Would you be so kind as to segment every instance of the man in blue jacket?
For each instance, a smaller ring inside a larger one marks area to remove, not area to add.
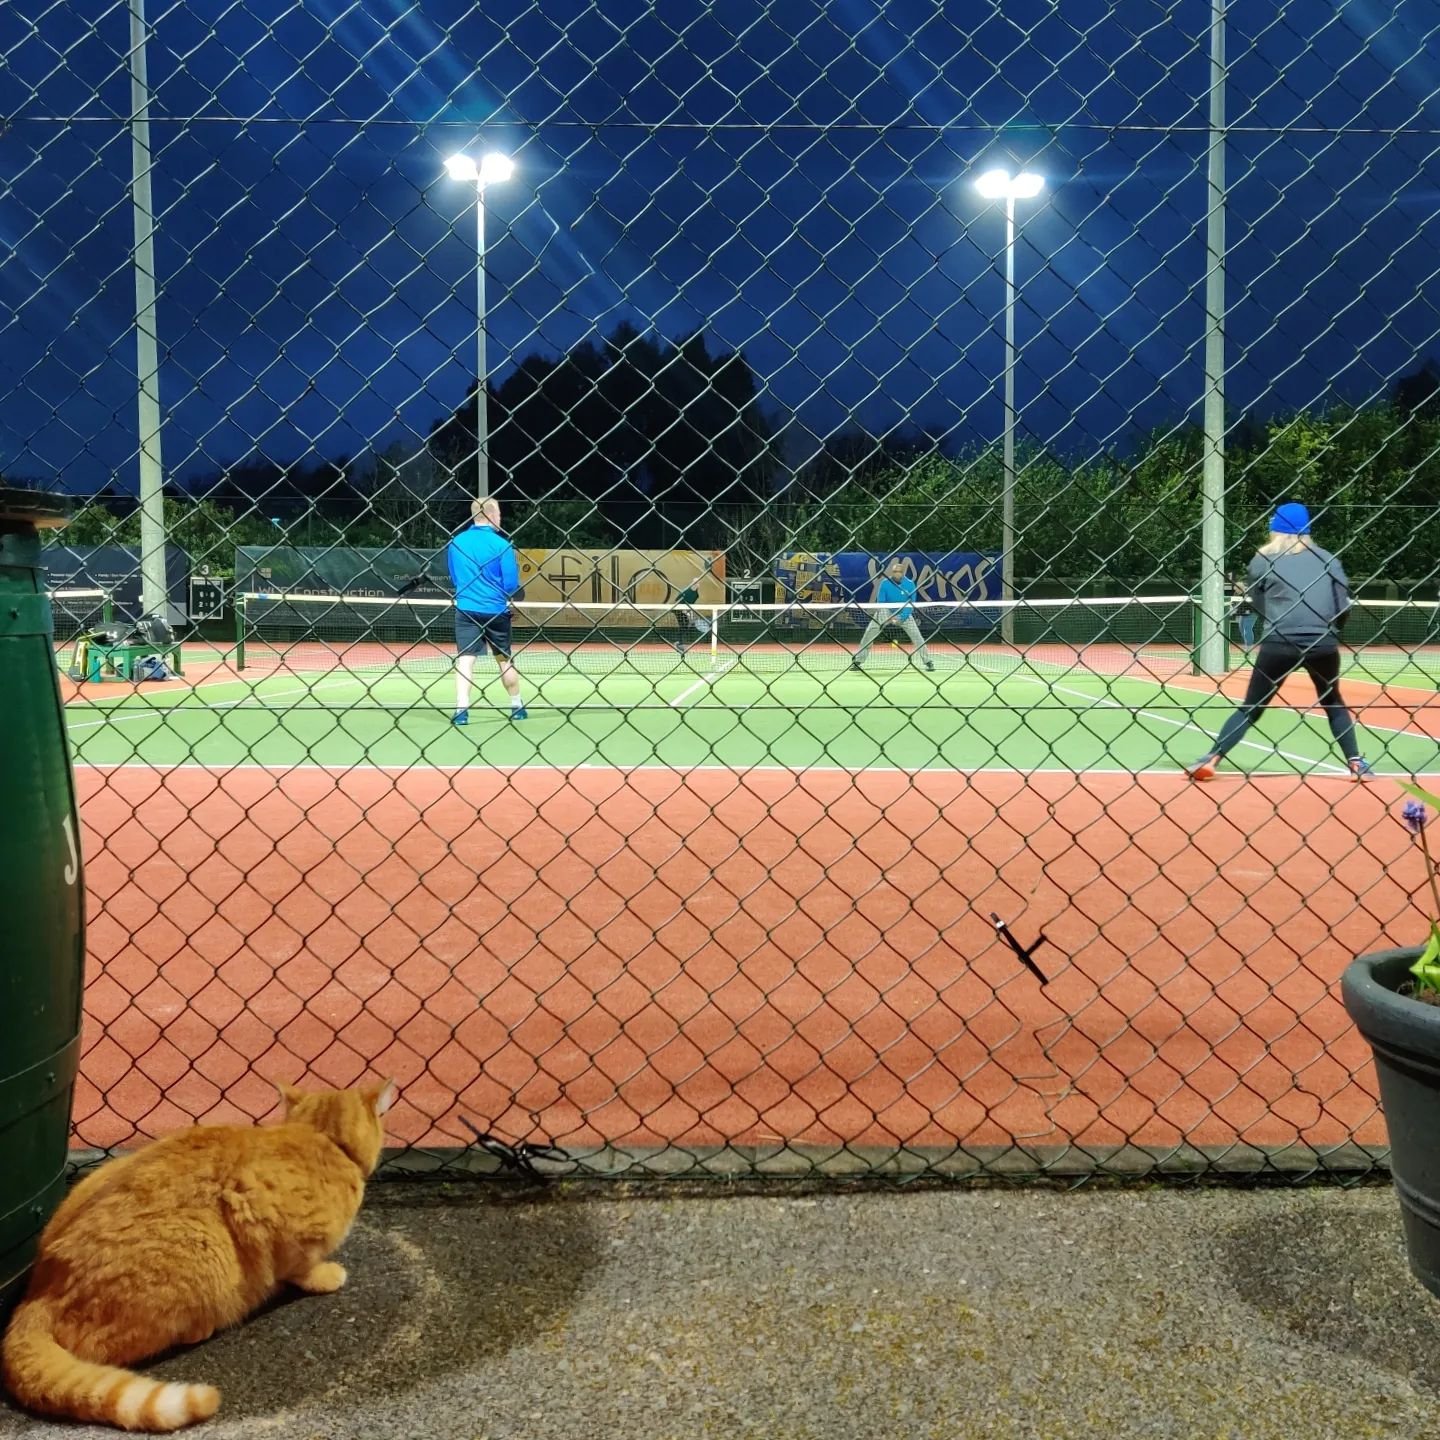
[[[513,545],[500,531],[501,514],[498,502],[491,498],[471,502],[472,526],[454,537],[448,548],[447,559],[456,601],[455,632],[457,649],[456,708],[452,723],[460,727],[468,724],[468,709],[476,655],[490,651],[498,662],[502,684],[510,697],[510,720],[521,721],[528,717],[522,702],[519,677],[511,658],[512,644],[510,601],[521,593],[518,562]]]
[[[914,603],[917,595],[916,581],[904,574],[904,560],[897,558],[890,561],[877,588],[876,599],[880,607],[871,618],[862,636],[859,648],[852,662],[853,668],[861,669],[874,641],[887,624],[898,624],[911,641],[928,671],[935,671],[935,666],[915,619]]]

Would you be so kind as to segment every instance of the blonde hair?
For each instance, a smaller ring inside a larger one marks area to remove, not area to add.
[[[1309,535],[1299,535],[1271,531],[1267,543],[1260,547],[1259,553],[1268,556],[1284,554],[1298,553],[1311,547],[1311,541]]]
[[[491,524],[498,523],[498,503],[492,496],[473,500],[470,507],[472,522],[477,523],[483,522]]]

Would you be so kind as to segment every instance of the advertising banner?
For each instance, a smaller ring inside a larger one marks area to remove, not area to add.
[[[888,561],[899,558],[907,576],[915,580],[919,601],[966,601],[952,609],[921,612],[921,625],[927,628],[989,629],[999,622],[999,607],[977,603],[1001,599],[1001,562],[999,554],[972,552],[900,552],[890,555],[861,552],[796,552],[780,557],[775,569],[781,598],[802,605],[853,604],[857,606],[871,605]],[[824,623],[822,612],[811,621],[818,627]]]

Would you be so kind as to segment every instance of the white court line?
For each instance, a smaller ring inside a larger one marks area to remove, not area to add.
[[[1193,730],[1210,740],[1214,738],[1209,731],[1192,720],[1177,720],[1142,707],[1131,707],[1111,698],[1091,696],[1086,692],[1054,682],[1048,682],[1040,677],[1027,675],[1022,677],[1052,689],[1088,700],[1092,706],[1118,708],[1186,730]],[[1240,741],[1240,745],[1256,749],[1270,755],[1278,755],[1310,770],[1319,767],[1338,775],[1349,776],[1348,768],[1337,766],[1331,761],[1317,760],[1245,738]],[[1126,676],[1122,679],[1137,679],[1159,686],[1163,691],[1171,688],[1163,681],[1149,681],[1142,677]]]
[[[104,717],[99,719],[67,723],[70,731],[113,725],[174,713],[193,712],[198,709],[215,710],[237,707],[252,699],[263,703],[273,698],[309,693],[326,685],[354,683],[362,677],[351,674],[332,679],[322,679],[311,685],[269,692],[258,696],[252,687],[248,695],[240,699],[196,706],[183,704],[149,705],[138,708],[127,708],[120,704]],[[218,686],[249,682],[239,680],[207,682]],[[197,693],[200,686],[195,686],[187,694]]]
[[[1417,741],[1426,741],[1440,749],[1440,740],[1419,730],[1378,724],[1364,719],[1365,707],[1346,703],[1358,726],[1378,734],[1390,734]],[[1302,712],[1315,718],[1315,713],[1322,708],[1317,705],[1303,707]],[[1391,706],[1403,710],[1405,706]]]
[[[1364,718],[1365,711],[1376,706],[1401,710],[1424,708],[1433,704],[1436,692],[1408,686],[1387,686],[1383,681],[1372,678],[1357,678],[1352,671],[1341,675],[1341,683],[1369,684],[1385,691],[1382,695],[1355,703],[1347,698],[1346,704],[1360,726],[1378,734],[1390,734],[1440,745],[1436,738],[1422,731],[1374,723]],[[1167,681],[1154,680],[1150,677],[1126,677],[1141,679],[1181,694],[1206,694],[1240,703],[1218,688],[1211,692],[1175,686]],[[1298,713],[1314,717],[1324,714],[1317,698],[1304,704],[1289,707]],[[1419,704],[1410,704],[1390,696],[1394,690],[1405,690],[1420,698]]]
[[[1421,730],[1373,723],[1365,718],[1365,710],[1375,706],[1406,710],[1405,704],[1382,697],[1357,704],[1347,699],[1346,703],[1358,727],[1379,734],[1393,735],[1416,741],[1427,742],[1440,750],[1440,740]],[[1280,714],[1287,708],[1300,715],[1314,719],[1323,717],[1323,708],[1315,698],[1304,705],[1280,706]],[[1166,681],[1153,680],[1148,677],[1126,677],[1140,678],[1182,695],[1208,693],[1175,686]],[[1241,702],[1218,689],[1213,694],[1213,698],[1224,699],[1236,705]],[[1427,701],[1435,698],[1425,692],[1415,691],[1427,695]],[[1341,675],[1342,683],[1348,677]],[[1254,744],[1246,739],[1245,744]]]
[[[736,662],[732,659],[701,676],[702,677],[669,703],[671,709],[680,706],[689,696],[711,684],[721,675],[733,666]]]
[[[813,774],[850,776],[889,775],[954,777],[966,781],[989,774],[1025,777],[1038,776],[1106,776],[1135,780],[1147,779],[1186,780],[1180,767],[1146,770],[1088,767],[1081,772],[1065,767],[1022,768],[992,765],[971,769],[935,766],[907,767],[890,764],[870,765],[854,768],[830,764],[803,765],[698,763],[694,764],[649,763],[629,766],[595,762],[578,762],[568,765],[534,762],[513,764],[485,764],[478,772],[511,775],[549,771],[561,775],[579,772],[627,775],[651,772],[681,775],[693,773],[722,773],[742,777],[752,774],[784,775],[797,779]],[[294,771],[311,771],[341,776],[363,772],[394,775],[433,773],[455,775],[478,773],[476,764],[443,765],[422,761],[409,765],[383,765],[361,760],[344,766],[311,761],[211,763],[192,761],[162,763],[139,760],[92,762],[76,759],[75,768],[105,772],[135,769],[154,772],[191,771],[217,776],[232,771],[285,774]],[[1348,772],[1317,776],[1284,772],[1237,772],[1235,778],[1254,784],[1281,783],[1329,778],[1350,782]],[[1376,771],[1376,778],[1410,777],[1411,771]],[[1430,778],[1430,772],[1420,771],[1419,778]]]
[[[629,771],[655,770],[746,773],[752,772],[798,774],[816,772],[858,775],[867,773],[936,774],[996,773],[1021,775],[1078,773],[1072,767],[1040,766],[1029,768],[983,766],[971,771],[949,766],[906,767],[887,764],[850,767],[832,765],[768,766],[644,764],[630,767],[581,763],[573,766],[490,766],[497,770],[517,772],[528,769]],[[415,769],[455,774],[469,767],[433,765],[423,761],[411,766],[383,766],[366,763],[349,766],[335,766],[306,762],[271,765],[244,763],[225,765],[181,762],[167,765],[138,762],[91,764],[77,758],[76,763],[96,770],[123,769],[131,765],[152,770],[195,769],[213,773],[220,770],[249,768],[264,771],[311,769],[335,774],[362,768],[389,773],[407,773]],[[1098,697],[1037,675],[1018,671],[1003,678],[1021,680],[1075,696],[1097,706],[1129,710],[1180,729],[1192,729],[1208,738],[1210,733],[1193,721],[1180,721],[1142,707],[1132,707],[1107,697]],[[350,674],[321,679],[311,685],[258,694],[253,691],[242,699],[203,706],[207,709],[233,708],[253,699],[262,703],[270,698],[309,693],[324,686],[358,683],[365,677]],[[92,721],[77,722],[69,726],[72,731],[196,709],[188,704],[150,707]],[[1285,758],[1312,771],[1317,767],[1348,779],[1348,770],[1328,761],[1319,761],[1246,738],[1241,745]],[[669,704],[673,708],[726,672],[736,662],[732,660],[703,676]],[[1129,770],[1086,766],[1083,773],[1100,775],[1161,776],[1175,773],[1168,770]],[[1173,688],[1161,680],[1145,680],[1165,691]],[[1430,739],[1399,730],[1391,732],[1413,739]],[[208,683],[215,685],[247,683],[237,679]],[[1177,695],[1189,695],[1197,692],[1178,690]],[[1147,677],[1127,676],[1119,678],[1143,680]],[[1378,777],[1390,772],[1376,771]]]

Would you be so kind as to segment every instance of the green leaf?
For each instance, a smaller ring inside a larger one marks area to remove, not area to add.
[[[1440,809],[1440,797],[1433,794],[1414,784],[1403,781],[1396,781],[1400,788],[1407,793],[1435,808]]]
[[[1412,966],[1410,972],[1415,979],[1417,990],[1427,990],[1440,991],[1440,923],[1432,923],[1430,936],[1427,945]]]

